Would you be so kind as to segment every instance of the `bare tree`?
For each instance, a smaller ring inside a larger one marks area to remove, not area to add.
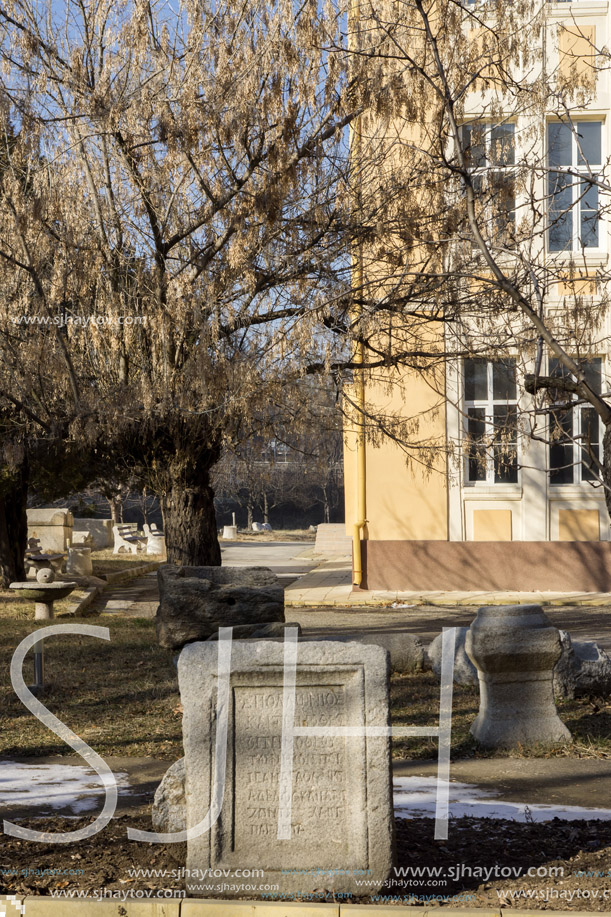
[[[323,508],[323,521],[329,521],[331,511],[338,505],[342,492],[343,479],[342,456],[342,413],[337,393],[333,386],[322,384],[318,378],[309,377],[296,385],[282,386],[280,401],[271,401],[259,409],[251,425],[241,429],[241,438],[225,451],[214,472],[214,491],[225,500],[233,501],[247,510],[247,526],[251,528],[256,510],[265,522],[269,522],[269,512],[280,506],[291,504],[307,511],[320,503]]]
[[[341,40],[341,10],[311,2],[296,11],[290,4],[182,2],[174,12],[161,3],[41,4],[8,2],[0,11],[1,92],[5,137],[15,128],[18,151],[7,140],[0,204],[0,271],[2,278],[0,345],[0,396],[3,408],[26,416],[31,436],[79,444],[92,477],[133,475],[160,495],[171,562],[220,563],[209,476],[225,441],[260,402],[271,379],[294,378],[350,357],[348,245],[359,228],[351,224],[345,129],[357,112],[350,97],[345,55],[328,51]]]

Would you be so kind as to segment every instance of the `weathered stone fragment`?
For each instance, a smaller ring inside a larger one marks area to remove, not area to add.
[[[356,642],[364,644],[380,646],[389,652],[391,672],[412,673],[422,671],[425,663],[425,650],[421,641],[417,636],[404,632],[380,632],[374,631],[356,634],[338,634],[334,632],[314,637],[305,636],[303,640],[328,640],[340,642]]]
[[[454,666],[454,683],[465,685],[478,685],[477,669],[465,651],[465,641],[469,628],[465,627],[456,627]],[[430,644],[427,652],[428,660],[433,671],[439,677],[441,673],[442,635],[441,633]]]
[[[154,830],[161,833],[174,833],[186,829],[185,771],[185,761],[184,757],[173,763],[164,776],[155,793],[152,811],[152,821]]]
[[[176,650],[193,641],[206,640],[216,632],[219,627],[284,621],[284,592],[276,576],[268,568],[210,567],[180,567],[165,565],[158,570],[160,601],[156,620],[158,640],[161,646]]]
[[[574,641],[568,632],[560,630],[562,654],[555,666],[553,676],[554,694],[572,699],[576,697],[587,696],[607,697],[611,692],[611,660],[605,651],[594,641]]]

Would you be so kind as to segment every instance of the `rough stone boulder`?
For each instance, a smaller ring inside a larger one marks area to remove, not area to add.
[[[466,685],[478,685],[477,669],[465,652],[465,638],[470,628],[464,627],[456,627],[454,669],[454,683]],[[430,665],[436,675],[440,677],[441,671],[442,637],[441,633],[430,643],[427,653]]]
[[[276,576],[266,567],[181,567],[164,564],[158,571],[160,602],[156,618],[157,637],[161,646],[177,651],[190,642],[206,640],[218,631],[220,626],[258,625],[284,621],[284,591]]]
[[[602,697],[611,695],[611,659],[603,649],[594,641],[573,641],[568,632],[560,630],[562,654],[555,667],[553,675],[554,694],[572,699],[576,697],[592,695]]]
[[[186,829],[185,767],[185,757],[175,761],[164,776],[155,793],[152,810],[152,824],[155,831],[161,833],[174,833]]]

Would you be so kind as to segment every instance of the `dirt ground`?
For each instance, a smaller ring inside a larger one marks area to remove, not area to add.
[[[432,819],[396,820],[397,849],[395,882],[383,890],[377,898],[354,898],[353,903],[394,903],[475,908],[498,906],[526,909],[611,911],[611,822],[600,821],[532,823],[463,818],[451,821],[448,841],[434,841]],[[175,890],[178,895],[184,887],[179,867],[184,864],[185,845],[156,845],[128,841],[126,834],[127,825],[150,830],[150,817],[127,815],[114,819],[102,832],[78,844],[37,844],[2,835],[0,842],[0,893],[48,895],[54,890],[82,889],[93,895],[103,889],[122,891],[128,896],[142,890]],[[88,823],[91,819],[52,819],[36,819],[23,824],[38,830],[59,831],[73,830]],[[159,878],[138,878],[132,874],[137,869],[160,870]],[[326,900],[334,900],[331,887]]]

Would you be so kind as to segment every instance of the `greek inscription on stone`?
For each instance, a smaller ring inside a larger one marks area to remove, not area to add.
[[[234,690],[235,706],[235,849],[248,849],[249,838],[266,836],[273,847],[291,842],[277,841],[278,795],[282,725],[282,690],[281,686],[264,688],[236,686]],[[296,736],[294,741],[293,772],[292,831],[295,838],[311,831],[316,837],[316,824],[324,823],[326,837],[333,836],[340,848],[347,843],[347,774],[346,741],[344,737]],[[345,688],[336,685],[296,687],[295,725],[312,726],[347,725]]]

